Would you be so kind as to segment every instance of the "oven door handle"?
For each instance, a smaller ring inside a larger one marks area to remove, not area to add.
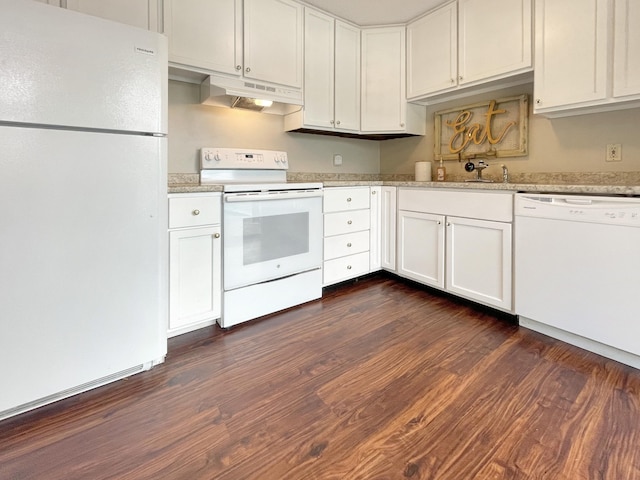
[[[225,202],[231,203],[242,202],[262,201],[267,200],[292,200],[302,198],[322,197],[323,193],[322,190],[315,190],[313,191],[283,191],[263,193],[229,194],[225,195]]]

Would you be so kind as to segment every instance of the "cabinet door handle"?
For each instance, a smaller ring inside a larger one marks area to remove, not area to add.
[[[334,124],[334,120],[330,120],[330,124],[333,125]]]
[[[376,195],[377,193],[377,191],[373,190],[372,193],[372,195]]]
[[[458,77],[461,82],[463,80],[463,76],[461,75]]]
[[[349,264],[347,267],[348,270],[351,270],[352,268],[351,264],[350,266]]]
[[[251,69],[248,67],[245,69],[246,73],[250,73]]]
[[[335,123],[338,125],[342,124],[341,123],[339,120]]]
[[[194,216],[198,216],[200,214],[200,210],[196,209],[195,210],[194,209],[192,213]]]
[[[538,105],[542,104],[542,100],[540,99],[536,99],[536,104]]]
[[[400,127],[404,128],[405,127],[405,123],[400,123]]]
[[[219,237],[220,239],[220,233],[215,233],[214,236],[214,238],[218,239]]]
[[[348,220],[347,224],[350,225],[353,223],[352,220]]]
[[[447,224],[447,226],[451,226],[451,223],[447,222],[446,226]]]
[[[350,196],[348,199],[347,197],[347,202],[351,202],[352,200],[352,199]]]
[[[453,78],[451,78],[451,84],[455,84],[455,79]]]
[[[240,71],[242,68],[242,66],[240,65],[236,65],[235,69],[238,71]]]
[[[347,247],[349,248],[352,247],[352,243],[347,243]]]
[[[441,221],[437,221],[437,225],[441,225],[443,223]]]

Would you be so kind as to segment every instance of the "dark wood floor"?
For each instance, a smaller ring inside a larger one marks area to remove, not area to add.
[[[150,371],[0,423],[0,479],[91,479],[262,479],[417,479],[460,480],[475,479],[640,480],[640,372],[511,324],[493,313],[385,276],[378,276],[327,292],[321,300],[225,332],[213,327],[172,339],[166,363]]]

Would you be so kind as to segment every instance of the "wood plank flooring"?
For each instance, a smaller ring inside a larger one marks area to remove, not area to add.
[[[0,480],[47,479],[186,479],[190,480],[409,479],[465,480],[469,479],[640,480],[640,371],[515,326],[493,312],[382,274],[326,292],[323,299],[224,332],[215,326],[172,339],[166,363],[152,370],[0,423]]]

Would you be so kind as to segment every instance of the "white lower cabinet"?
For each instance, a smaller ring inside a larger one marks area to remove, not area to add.
[[[446,290],[485,304],[510,310],[512,307],[512,225],[507,223],[452,217],[446,217]]]
[[[470,192],[447,190],[430,191],[423,189],[401,188],[398,195],[397,273],[402,276],[505,311],[512,312],[512,234],[513,194],[505,192]]]
[[[323,285],[327,286],[366,274],[371,271],[370,263],[371,233],[371,201],[372,193],[369,187],[330,187],[324,189],[324,246]]]
[[[419,212],[400,210],[398,214],[398,258],[397,273],[422,283],[444,289],[444,216]]]
[[[380,243],[380,267],[385,270],[396,271],[396,230],[397,208],[397,188],[392,186],[382,186],[379,198],[379,220],[380,230],[378,236]]]
[[[169,196],[169,316],[168,337],[188,332],[214,323],[221,316],[221,241],[221,193],[173,194]]]

